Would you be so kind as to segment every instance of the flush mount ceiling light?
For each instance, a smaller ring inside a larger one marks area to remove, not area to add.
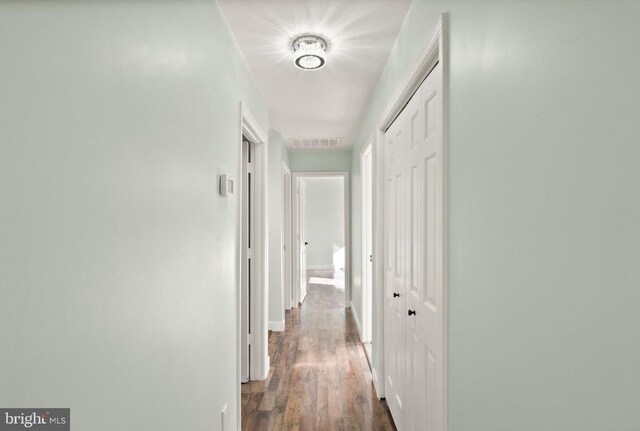
[[[321,37],[314,35],[305,35],[298,37],[293,41],[292,46],[295,53],[295,63],[298,68],[305,70],[316,70],[322,68],[325,64],[326,51],[327,47],[327,42]]]

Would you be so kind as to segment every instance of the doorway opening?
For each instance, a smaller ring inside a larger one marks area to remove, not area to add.
[[[294,305],[301,304],[305,299],[308,283],[325,286],[335,289],[344,298],[344,307],[350,307],[350,255],[349,232],[349,175],[344,172],[325,172],[303,173],[293,173],[293,206],[294,284],[293,293]]]

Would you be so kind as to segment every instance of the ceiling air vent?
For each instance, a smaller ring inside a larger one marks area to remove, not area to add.
[[[291,148],[298,149],[325,149],[338,148],[340,145],[341,138],[292,138],[288,140]]]

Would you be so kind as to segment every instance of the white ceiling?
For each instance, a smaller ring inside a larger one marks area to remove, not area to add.
[[[341,147],[353,145],[359,124],[409,8],[412,0],[218,0],[220,6],[268,103],[270,114],[270,127],[282,134],[285,139],[294,138],[316,139],[321,138],[341,138]],[[314,33],[326,38],[329,44],[326,67],[316,71],[302,71],[294,65],[291,43],[294,37],[303,33]]]

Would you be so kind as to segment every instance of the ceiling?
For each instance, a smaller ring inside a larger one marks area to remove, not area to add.
[[[295,138],[310,139],[340,138],[340,149],[353,144],[363,115],[409,8],[412,0],[218,0],[219,4],[269,106],[271,128],[281,133],[286,140]],[[314,33],[328,40],[327,62],[324,68],[314,71],[304,71],[295,67],[291,43],[296,36],[305,33]]]

